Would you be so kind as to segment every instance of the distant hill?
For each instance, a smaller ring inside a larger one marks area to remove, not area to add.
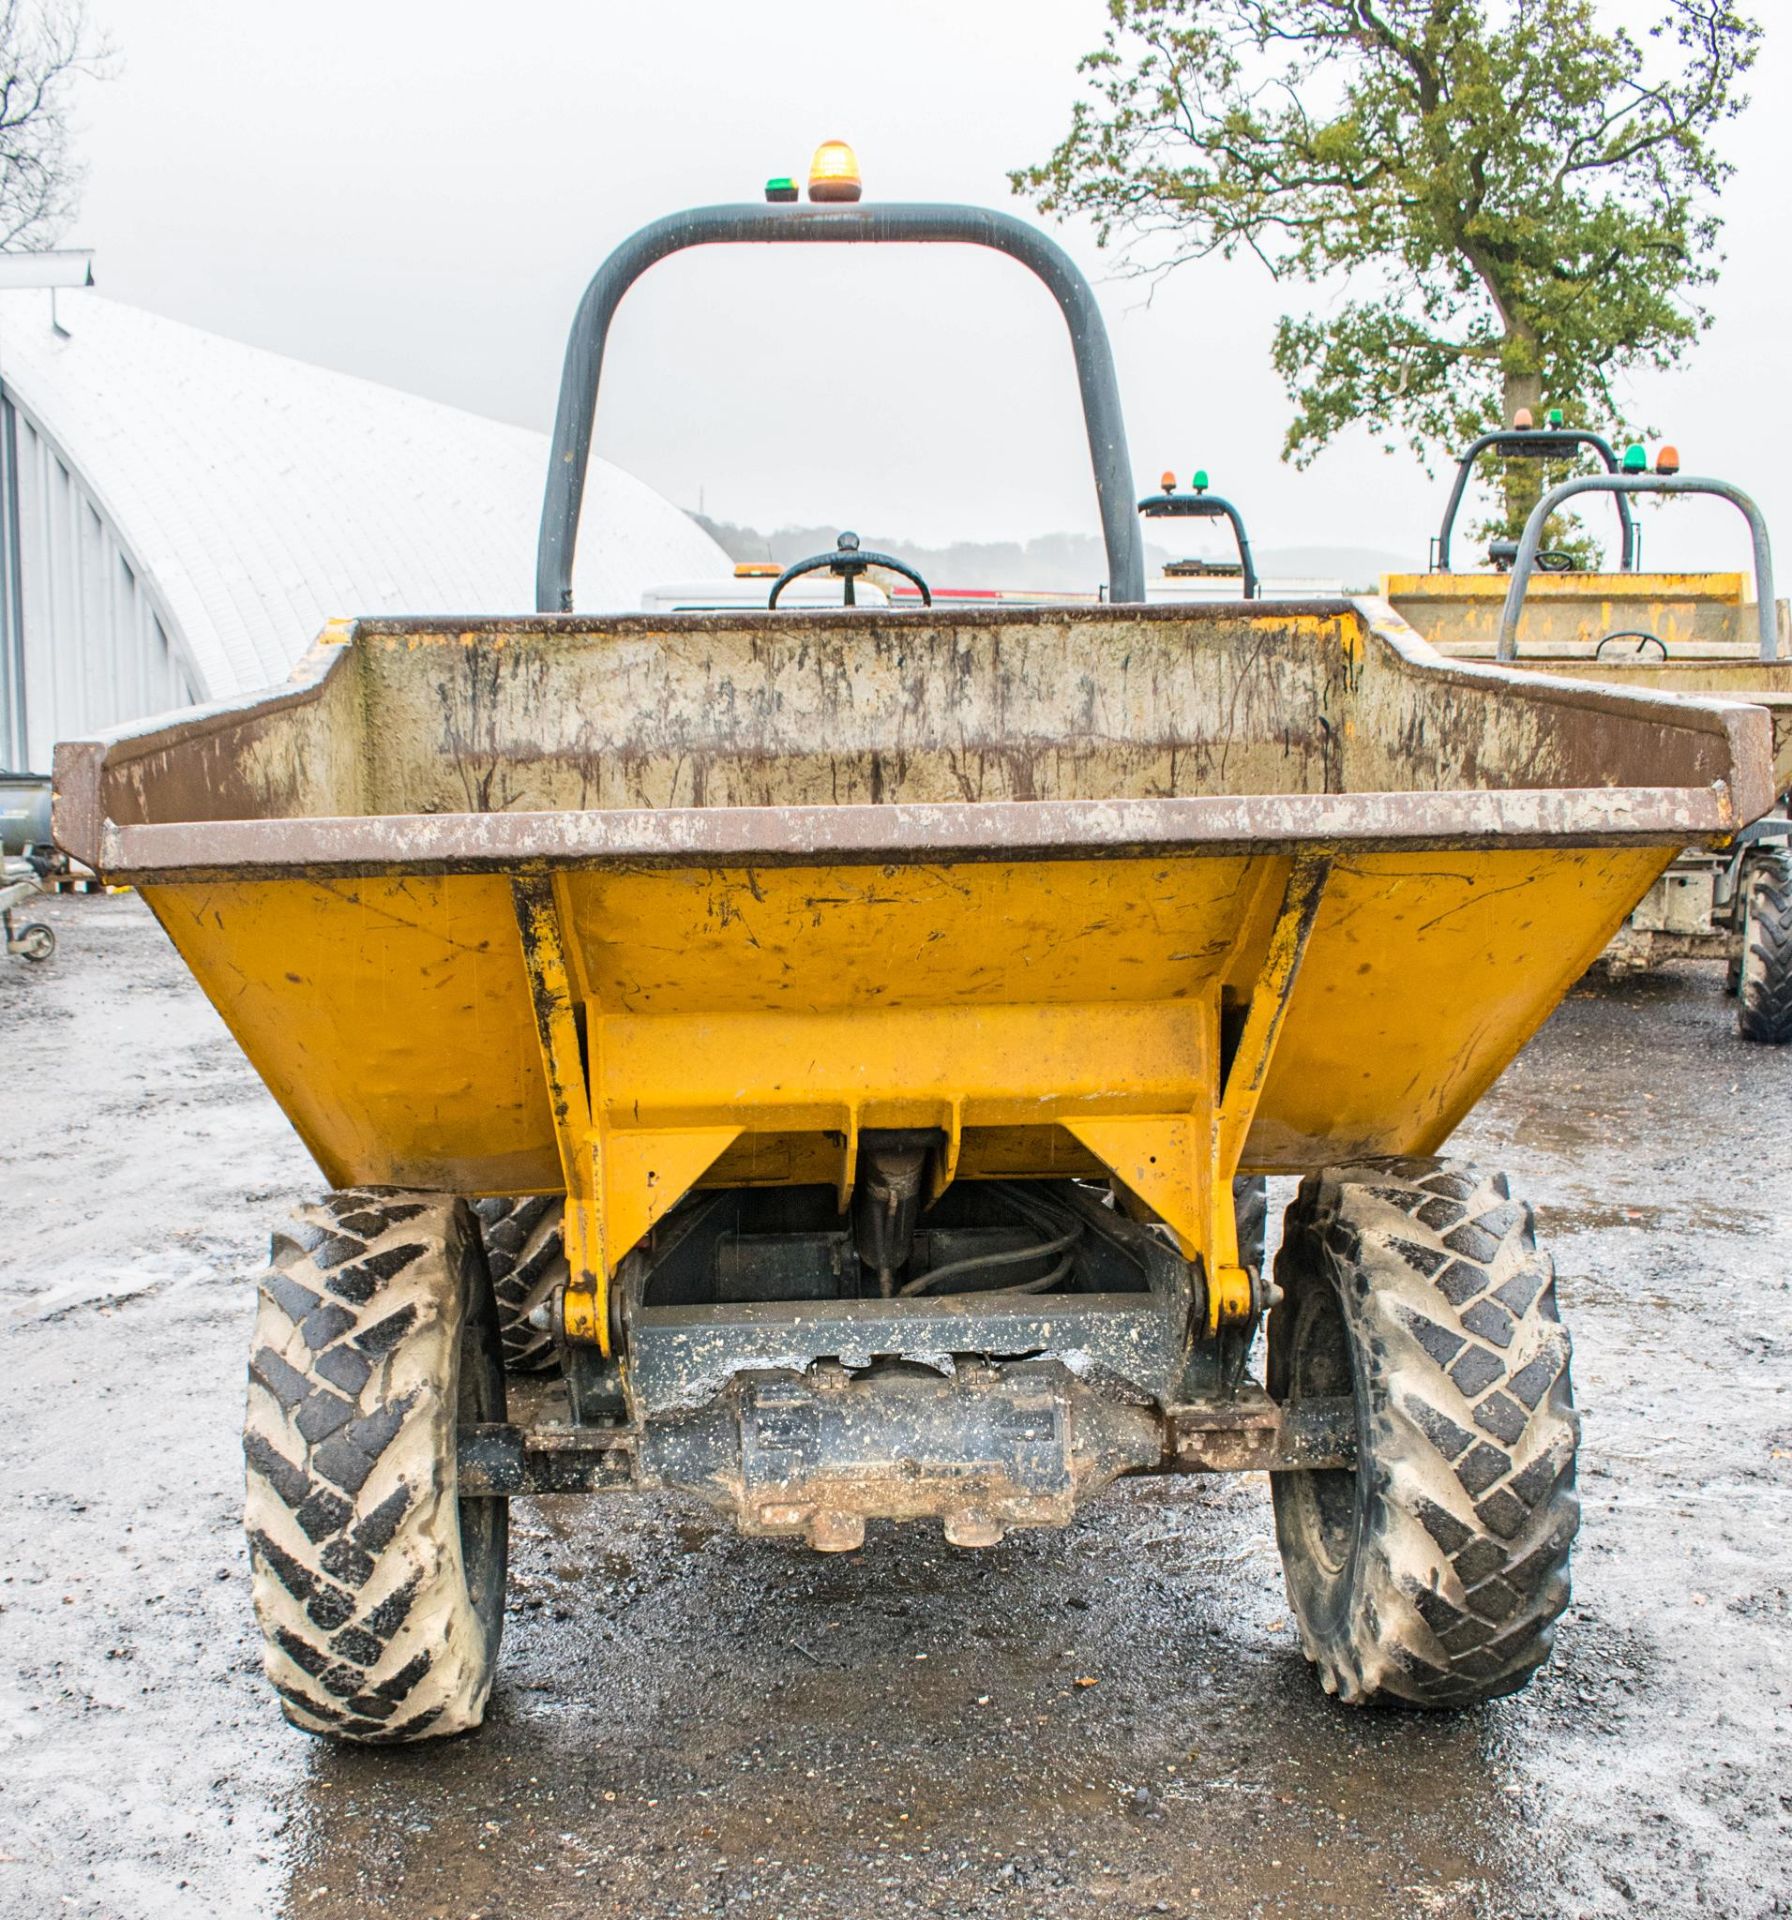
[[[1253,553],[1260,573],[1291,578],[1340,578],[1353,591],[1373,591],[1378,587],[1380,575],[1387,572],[1424,571],[1425,557],[1422,551],[1405,555],[1386,550],[1363,548],[1319,546],[1266,547]]]
[[[915,567],[933,585],[963,588],[1008,588],[1020,590],[1093,591],[1106,576],[1105,552],[1098,537],[1060,532],[1024,542],[958,542],[938,548],[919,545],[898,535],[858,529],[863,546],[886,551]],[[1368,549],[1299,546],[1261,549],[1254,553],[1260,574],[1285,577],[1341,579],[1352,589],[1372,591],[1381,572],[1419,566],[1421,558]],[[771,561],[781,566],[833,549],[840,529],[832,526],[784,527],[771,532],[694,515],[698,522],[735,561]],[[1149,539],[1146,544],[1147,569],[1155,573],[1178,552]]]

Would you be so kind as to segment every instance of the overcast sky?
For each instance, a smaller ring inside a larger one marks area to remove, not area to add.
[[[302,9],[214,0],[91,0],[121,56],[118,77],[81,95],[89,185],[71,241],[95,246],[101,291],[203,327],[537,428],[550,423],[565,330],[582,284],[610,248],[640,223],[682,205],[758,197],[768,173],[803,174],[816,141],[837,134],[857,145],[869,199],[957,199],[1015,208],[1005,170],[1044,156],[1063,130],[1077,87],[1075,59],[1101,37],[1100,0],[687,1],[680,7],[607,0],[310,0]],[[931,542],[1097,528],[1067,340],[1050,297],[1013,263],[969,249],[716,250],[665,262],[628,297],[614,334],[598,416],[597,447],[683,504],[746,523],[858,525]],[[1285,293],[1247,262],[1188,267],[1148,299],[1078,232],[1060,234],[1094,277],[1114,339],[1137,479],[1202,464],[1243,507],[1259,546],[1325,542],[1424,556],[1444,493],[1412,460],[1352,435],[1299,475],[1276,458],[1289,411],[1266,355]],[[1742,170],[1726,195],[1728,269],[1714,301],[1718,323],[1685,370],[1637,384],[1637,412],[1680,444],[1688,470],[1716,472],[1756,491],[1792,557],[1787,236],[1792,153],[1792,52],[1770,44],[1731,146]],[[1655,562],[1739,562],[1747,548],[1716,506],[1686,504],[1648,525]]]

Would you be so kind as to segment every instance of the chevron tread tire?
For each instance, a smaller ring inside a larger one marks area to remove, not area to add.
[[[475,1203],[494,1292],[506,1368],[515,1375],[552,1372],[559,1363],[551,1331],[533,1322],[568,1276],[563,1243],[563,1204],[559,1196],[535,1196],[483,1198]]]
[[[1569,1600],[1568,1560],[1580,1517],[1574,1474],[1579,1431],[1569,1382],[1570,1343],[1556,1306],[1552,1263],[1536,1246],[1530,1208],[1512,1199],[1505,1177],[1445,1159],[1365,1160],[1307,1176],[1287,1214],[1275,1275],[1284,1296],[1271,1314],[1269,1386],[1278,1401],[1348,1395],[1356,1402],[1356,1468],[1273,1475],[1272,1492],[1285,1575],[1304,1650],[1327,1690],[1348,1704],[1400,1703],[1437,1709],[1461,1706],[1518,1690],[1549,1655],[1554,1623]]]
[[[1776,847],[1761,850],[1749,861],[1744,878],[1743,946],[1737,992],[1737,1028],[1744,1039],[1771,1045],[1792,1044],[1792,849]]]
[[[437,1194],[366,1188],[334,1193],[300,1209],[289,1229],[274,1235],[269,1266],[262,1276],[250,1364],[245,1427],[246,1509],[255,1603],[267,1674],[294,1726],[347,1741],[384,1744],[447,1735],[479,1725],[489,1696],[501,1631],[507,1540],[506,1502],[456,1496],[457,1426],[504,1420],[506,1409],[496,1321],[476,1222],[466,1202]]]

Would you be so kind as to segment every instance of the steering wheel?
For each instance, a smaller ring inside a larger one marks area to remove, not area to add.
[[[1497,572],[1509,573],[1519,552],[1519,542],[1506,538],[1492,540],[1488,549],[1488,559]],[[1536,555],[1534,564],[1538,572],[1561,573],[1579,570],[1573,555],[1565,551],[1546,549]]]
[[[773,585],[768,600],[768,608],[775,608],[784,588],[799,576],[825,569],[844,580],[843,599],[845,607],[856,606],[856,581],[859,576],[874,566],[890,570],[909,580],[920,592],[924,606],[931,607],[931,591],[919,573],[894,557],[871,550],[861,551],[858,534],[844,530],[838,537],[835,551],[799,561],[786,568]]]
[[[1657,649],[1660,659],[1665,661],[1668,657],[1668,649],[1659,636],[1644,630],[1619,630],[1605,635],[1596,646],[1594,658],[1598,660],[1606,658],[1606,649],[1615,642],[1630,641],[1635,643],[1629,656],[1640,660],[1645,657],[1645,648],[1652,646]]]

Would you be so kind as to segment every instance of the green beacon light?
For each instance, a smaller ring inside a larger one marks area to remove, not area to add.
[[[1564,410],[1560,407],[1551,407],[1546,414],[1546,421],[1548,426],[1553,429],[1562,429],[1565,424],[1565,417]]]
[[[1210,483],[1207,471],[1203,469],[1196,469],[1192,475],[1191,486],[1195,493],[1202,494],[1208,490]]]
[[[1639,474],[1648,472],[1649,463],[1645,447],[1640,443],[1631,443],[1626,449],[1623,459],[1623,471],[1628,474]]]
[[[795,203],[801,198],[796,181],[790,176],[775,176],[768,179],[765,186],[765,198],[767,202],[776,204]]]

